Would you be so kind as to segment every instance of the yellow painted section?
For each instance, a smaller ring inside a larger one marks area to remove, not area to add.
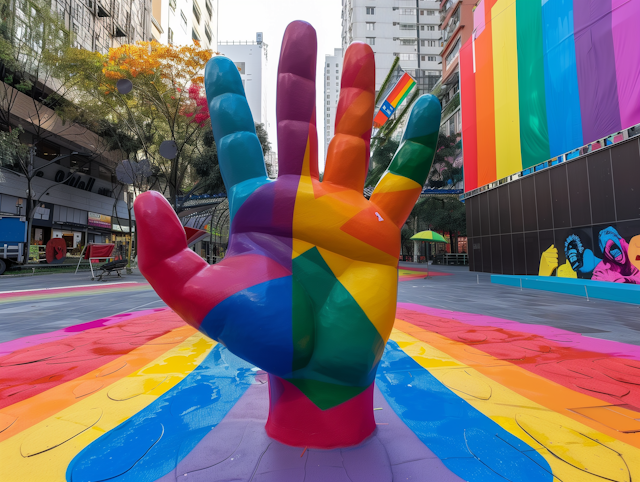
[[[314,245],[310,243],[297,239],[292,239],[292,258],[295,258],[306,252],[314,247]]]
[[[542,253],[539,268],[539,276],[552,276],[554,272],[558,266],[558,251],[553,244],[547,250]]]
[[[363,197],[362,193],[347,189],[337,192],[329,192],[317,181],[307,176],[302,176],[299,181],[294,210],[293,221],[293,238],[315,246],[323,248],[349,258],[397,267],[397,258],[386,253],[340,229],[344,224],[348,222],[359,213],[370,208],[371,204]],[[304,243],[296,245],[304,247]],[[316,197],[316,192],[322,194]]]
[[[376,186],[373,193],[377,195],[389,192],[394,192],[412,190],[417,188],[422,189],[422,186],[415,181],[406,177],[397,175],[389,171],[388,170]]]
[[[557,277],[566,278],[570,278],[577,279],[577,274],[573,269],[569,261],[567,260],[566,262],[557,269]]]
[[[326,250],[319,248],[319,251],[338,280],[348,291],[365,313],[370,321],[376,328],[383,340],[387,340],[392,328],[391,320],[395,319],[396,305],[395,296],[380,296],[380,293],[393,294],[397,293],[397,282],[396,267],[382,266],[359,261],[354,261]]]
[[[498,0],[491,10],[492,28],[492,39],[494,78],[495,134],[496,138],[496,171],[498,179],[505,177],[522,170],[522,163],[520,137],[518,73],[516,22],[516,0]]]
[[[0,481],[65,481],[65,472],[72,459],[83,449],[105,433],[131,417],[175,386],[200,364],[216,343],[198,332],[149,364],[106,388],[86,397],[62,411],[0,443],[0,459],[2,467],[0,471]],[[54,448],[41,452],[48,447]]]
[[[391,337],[404,351],[442,383],[480,412],[535,449],[546,459],[557,479],[564,481],[601,482],[604,477],[617,482],[628,482],[640,478],[640,450],[557,412],[549,409],[519,394],[428,344],[394,328]],[[487,366],[492,362],[510,365],[486,355]],[[450,344],[458,344],[450,339]]]

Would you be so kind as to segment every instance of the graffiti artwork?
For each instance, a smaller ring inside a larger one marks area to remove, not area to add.
[[[640,235],[632,238],[628,243],[613,225],[600,230],[594,227],[594,250],[590,249],[587,245],[592,240],[584,240],[576,233],[569,235],[564,242],[564,253],[566,260],[565,264],[559,265],[558,249],[553,244],[542,254],[539,272],[539,276],[552,276],[557,267],[557,277],[579,278],[610,282],[640,284]]]

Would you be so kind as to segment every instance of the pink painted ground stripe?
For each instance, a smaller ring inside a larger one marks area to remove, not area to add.
[[[432,308],[410,303],[398,303],[398,307],[438,317],[447,318],[471,325],[478,326],[489,326],[538,335],[553,341],[560,341],[573,344],[572,348],[594,352],[616,357],[640,360],[640,346],[613,341],[588,337],[574,332],[543,325],[520,323],[520,322],[483,315]]]
[[[84,331],[94,328],[109,326],[127,320],[131,320],[138,317],[165,311],[170,308],[158,308],[116,315],[77,325],[72,326],[51,332],[33,335],[2,343],[0,343],[0,357],[18,350],[44,343],[60,340]]]

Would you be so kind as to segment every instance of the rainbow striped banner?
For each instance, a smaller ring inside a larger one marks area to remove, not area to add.
[[[480,0],[474,12],[474,34],[460,50],[460,81],[463,133],[465,190],[469,191],[503,178],[640,123],[640,30],[637,23],[640,18],[640,0],[583,2],[578,0]]]
[[[379,128],[384,124],[408,95],[416,84],[415,80],[407,73],[405,72],[387,97],[383,103],[374,119],[374,127]]]

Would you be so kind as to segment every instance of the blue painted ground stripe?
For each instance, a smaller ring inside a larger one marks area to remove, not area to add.
[[[232,354],[221,344],[217,344],[198,367],[177,385],[132,417],[87,446],[70,462],[66,475],[68,481],[76,482],[110,480],[139,482],[154,481],[174,470],[177,465],[223,418],[250,386],[254,379],[253,367]]]
[[[466,481],[483,482],[503,482],[507,479],[513,482],[544,482],[553,480],[552,471],[547,462],[538,452],[477,410],[445,386],[407,354],[394,341],[389,340],[378,370],[376,383],[386,399],[396,413],[429,449],[433,451],[450,470]]]

